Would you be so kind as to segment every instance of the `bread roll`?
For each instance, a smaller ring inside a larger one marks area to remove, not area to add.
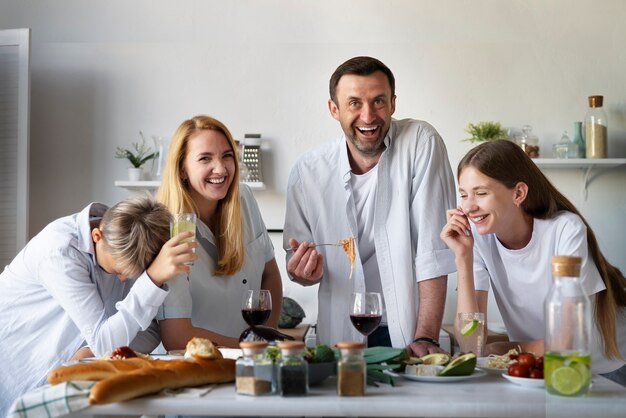
[[[133,398],[158,392],[164,389],[204,385],[205,384],[230,382],[235,380],[235,360],[229,359],[203,360],[197,359],[193,361],[183,360],[161,361],[159,367],[145,368],[140,368],[133,371],[118,374],[100,381],[91,388],[89,399],[90,404],[99,404],[124,401]]]
[[[191,358],[204,360],[213,359],[219,359],[223,358],[222,354],[217,348],[210,340],[203,338],[198,337],[194,337],[186,344],[185,358]]]

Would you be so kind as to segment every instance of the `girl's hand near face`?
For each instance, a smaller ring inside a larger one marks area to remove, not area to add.
[[[147,269],[147,273],[151,280],[159,287],[172,278],[183,273],[188,273],[192,267],[183,263],[198,259],[194,249],[198,246],[198,242],[181,242],[194,236],[194,232],[188,231],[178,234],[166,242],[153,262]]]
[[[472,253],[474,240],[472,234],[468,218],[460,208],[450,209],[446,212],[448,221],[441,232],[440,237],[448,246],[453,251],[457,257],[462,257]]]

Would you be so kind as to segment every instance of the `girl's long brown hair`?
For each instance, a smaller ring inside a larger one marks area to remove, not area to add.
[[[495,179],[511,190],[519,181],[528,185],[528,194],[521,206],[524,211],[535,218],[544,219],[551,219],[560,211],[569,211],[579,216],[587,228],[587,240],[589,252],[599,271],[606,288],[597,294],[594,316],[595,322],[602,335],[605,355],[610,358],[622,358],[616,339],[616,319],[617,307],[626,307],[626,280],[620,270],[608,262],[600,250],[595,234],[586,220],[569,200],[555,188],[537,166],[520,147],[508,140],[499,140],[486,142],[470,150],[458,164],[457,179],[465,168],[471,166],[490,178]]]
[[[198,209],[191,197],[189,187],[182,179],[181,174],[187,152],[189,138],[195,133],[202,130],[213,130],[222,133],[227,139],[233,151],[237,156],[237,146],[231,134],[224,124],[209,116],[199,115],[181,123],[171,141],[164,169],[162,182],[157,194],[157,200],[165,204],[171,213],[193,212],[199,215]],[[235,274],[243,266],[244,258],[243,231],[241,216],[241,209],[239,185],[239,159],[235,157],[235,168],[233,180],[225,198],[219,201],[212,225],[208,225],[214,233],[218,255],[217,265],[214,274],[223,276]]]

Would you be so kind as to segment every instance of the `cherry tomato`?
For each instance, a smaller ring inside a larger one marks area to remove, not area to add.
[[[531,368],[535,367],[535,358],[533,354],[531,353],[520,353],[517,360],[519,364],[520,365],[524,367]]]
[[[537,368],[543,370],[544,360],[544,356],[540,356],[536,359],[535,366]]]
[[[514,363],[509,366],[507,371],[510,376],[528,378],[530,374],[530,369],[521,365],[518,363]]]
[[[530,370],[530,372],[529,377],[533,379],[542,379],[544,378],[543,371],[542,369],[534,368]]]

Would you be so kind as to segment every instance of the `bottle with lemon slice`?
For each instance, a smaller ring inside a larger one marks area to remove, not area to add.
[[[591,328],[591,308],[589,299],[582,288],[579,276],[581,263],[581,257],[553,256],[552,263],[553,284],[546,299],[545,310],[546,318],[544,368],[544,374],[545,386],[548,393],[563,396],[582,396],[588,393],[591,382],[591,359],[590,350]]]

